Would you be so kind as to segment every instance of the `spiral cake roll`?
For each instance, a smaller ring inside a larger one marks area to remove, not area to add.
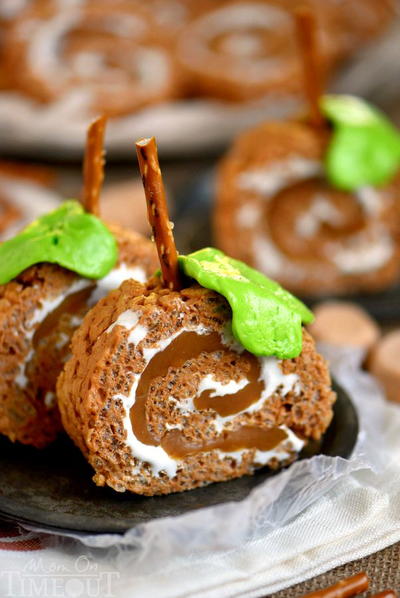
[[[214,229],[217,246],[280,281],[283,285],[297,293],[306,294],[346,293],[360,290],[371,291],[384,288],[393,283],[399,273],[399,175],[381,187],[363,186],[350,192],[334,188],[325,178],[323,158],[330,135],[305,124],[293,123],[264,123],[239,137],[221,164],[218,176],[216,209],[214,216]]]
[[[53,441],[62,428],[56,401],[55,387],[57,378],[69,354],[71,337],[92,305],[127,278],[143,281],[157,268],[156,255],[150,241],[135,233],[113,226],[112,231],[118,243],[119,255],[117,264],[103,279],[97,280],[86,279],[58,265],[42,263],[28,268],[10,282],[0,286],[0,433],[7,435],[10,439],[41,448]]]
[[[293,8],[296,3],[256,1],[247,2],[239,1],[227,3],[207,12],[196,19],[186,28],[178,42],[178,56],[192,81],[193,88],[199,93],[228,100],[246,101],[261,97],[270,92],[285,93],[298,92],[301,66],[298,58],[293,27]],[[315,9],[320,18],[322,49],[321,61],[326,69],[330,67],[339,50],[331,31],[329,5],[320,6],[316,4]]]
[[[171,98],[176,95],[177,80],[176,69],[163,44],[165,36],[152,18],[150,12],[137,3],[126,0],[117,0],[112,3],[94,0],[67,2],[58,2],[51,0],[38,0],[27,7],[10,25],[5,42],[5,67],[12,80],[14,88],[37,101],[50,103],[63,102],[71,106],[79,106],[83,113],[100,113],[117,116],[132,112],[143,106]]]
[[[276,468],[292,461],[310,437],[318,440],[331,422],[334,397],[326,364],[316,352],[311,336],[304,330],[302,353],[294,359],[280,360],[274,357],[257,357],[245,350],[231,335],[231,308],[221,295],[196,285],[178,292],[162,289],[156,282],[144,286],[131,281],[126,281],[88,313],[72,340],[72,355],[58,381],[59,404],[65,429],[95,469],[94,481],[99,485],[107,485],[121,492],[127,490],[146,495],[162,494],[185,490],[251,473],[255,468],[267,465]]]

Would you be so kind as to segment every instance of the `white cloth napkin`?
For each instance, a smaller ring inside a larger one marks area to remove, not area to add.
[[[362,427],[356,466],[351,467],[348,461],[322,458],[321,463],[334,462],[334,468],[319,468],[320,482],[313,477],[305,486],[304,469],[310,465],[304,462],[298,464],[303,487],[291,486],[297,489],[287,501],[293,477],[290,469],[269,481],[269,494],[260,487],[248,501],[255,519],[260,518],[259,525],[250,525],[246,518],[250,514],[236,504],[224,506],[222,511],[207,510],[174,519],[161,520],[126,535],[122,540],[112,536],[86,536],[79,540],[54,536],[40,536],[45,549],[38,553],[19,553],[17,558],[7,551],[0,553],[0,596],[19,595],[10,593],[10,570],[29,576],[29,572],[40,557],[44,571],[39,578],[53,583],[61,566],[64,571],[57,596],[116,596],[120,598],[158,597],[163,598],[191,598],[260,597],[317,575],[343,563],[368,555],[400,540],[400,407],[384,402],[374,381],[355,367],[354,353],[334,353],[330,355],[335,375],[351,394],[360,412]],[[302,505],[305,497],[314,494],[320,498],[293,516],[287,505]],[[376,472],[363,463],[362,453],[366,463],[383,464]],[[204,535],[199,538],[200,524]],[[221,514],[226,524],[221,523]]]

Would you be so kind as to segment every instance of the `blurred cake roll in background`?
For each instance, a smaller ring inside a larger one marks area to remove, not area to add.
[[[24,165],[0,161],[0,241],[11,237],[27,224],[42,214],[57,207],[59,200],[59,195],[48,186],[54,182],[52,173],[46,169],[38,167],[31,167]]]
[[[254,0],[247,2],[235,0],[117,0],[110,2],[98,0],[3,0],[0,7],[1,48],[0,55],[0,134],[15,151],[43,148],[42,139],[46,140],[48,148],[62,148],[73,153],[81,148],[83,133],[89,120],[100,112],[113,117],[109,129],[110,148],[125,153],[128,149],[128,133],[134,137],[148,134],[149,123],[158,136],[162,147],[171,152],[179,151],[185,146],[202,147],[226,140],[232,133],[266,116],[281,117],[299,109],[299,61],[294,42],[292,15],[301,0]],[[378,3],[371,0],[308,0],[318,20],[321,38],[321,67],[329,78],[341,61],[386,29],[395,13],[393,0],[384,0]]]
[[[172,61],[162,44],[162,31],[158,31],[157,24],[151,19],[151,13],[126,0],[118,0],[112,3],[92,1],[82,2],[56,2],[52,0],[39,0],[28,4],[7,29],[3,53],[5,70],[9,75],[14,87],[23,94],[40,102],[51,103],[61,99],[79,102],[91,112],[98,112],[115,116],[132,112],[145,105],[171,98],[175,95],[177,88],[176,72]]]
[[[324,161],[329,133],[300,122],[269,123],[260,125],[238,137],[219,168],[214,226],[216,243],[224,251],[275,278],[288,288],[303,295],[339,294],[360,291],[374,291],[388,287],[398,278],[400,271],[400,215],[399,210],[400,182],[398,173],[389,183],[379,187],[363,186],[353,191],[344,191],[329,184],[326,177]]]

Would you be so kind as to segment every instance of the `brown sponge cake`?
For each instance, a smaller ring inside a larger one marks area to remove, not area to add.
[[[335,395],[330,386],[330,378],[326,363],[316,351],[312,337],[304,330],[302,354],[297,358],[281,361],[274,357],[256,357],[246,351],[233,338],[231,331],[231,311],[223,296],[196,285],[178,292],[163,289],[155,282],[146,286],[127,280],[90,310],[72,340],[72,356],[58,379],[57,392],[64,427],[95,470],[94,480],[99,486],[107,485],[121,492],[127,490],[146,495],[162,494],[184,490],[249,474],[256,468],[267,465],[274,468],[293,461],[307,440],[320,438],[330,423]]]
[[[98,281],[85,279],[59,266],[50,264],[41,264],[28,268],[14,280],[0,287],[0,432],[15,440],[41,448],[53,440],[62,429],[55,394],[56,380],[70,352],[70,339],[91,305],[129,277],[144,281],[154,272],[157,266],[156,254],[150,241],[135,233],[112,227],[119,246],[119,259],[115,268],[103,279]]]

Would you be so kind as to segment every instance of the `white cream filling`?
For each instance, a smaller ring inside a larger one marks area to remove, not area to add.
[[[121,394],[114,395],[114,400],[120,400],[124,409],[123,423],[126,434],[126,444],[130,449],[133,456],[138,460],[148,462],[154,475],[158,475],[162,470],[171,478],[175,476],[180,461],[171,458],[168,454],[161,446],[154,446],[145,444],[138,440],[133,431],[130,419],[130,411],[135,403],[136,395],[136,391],[142,374],[134,376],[130,391],[128,396]],[[199,327],[195,329],[188,329],[182,328],[170,337],[161,341],[155,347],[143,349],[143,355],[146,366],[156,354],[162,351],[176,338],[184,332],[193,331],[199,334],[206,334],[208,331],[203,327]]]
[[[140,90],[145,94],[154,93],[162,89],[168,84],[171,74],[170,63],[166,53],[156,48],[145,47],[136,50],[132,63],[132,71],[137,78],[137,82],[145,89]]]
[[[267,465],[272,459],[276,459],[281,462],[288,458],[293,451],[299,453],[304,446],[305,442],[295,435],[295,434],[291,429],[283,425],[278,427],[288,435],[280,444],[273,449],[266,451],[257,450],[254,459],[255,464],[260,465]],[[229,452],[218,451],[218,456],[222,459],[229,457],[234,459],[239,462],[242,460],[243,456],[249,449],[239,449],[241,450]]]
[[[221,51],[232,56],[243,57],[249,57],[253,56],[256,57],[263,52],[264,46],[263,40],[250,32],[234,32],[229,35],[220,43],[219,48]]]
[[[377,215],[380,211],[382,207],[382,191],[369,186],[363,186],[356,190],[355,194],[365,213],[372,216]]]
[[[50,409],[53,408],[56,402],[56,396],[54,392],[48,391],[45,396],[44,401],[46,407]]]
[[[303,238],[311,238],[317,233],[323,224],[329,224],[340,225],[343,221],[343,215],[335,206],[331,201],[322,195],[318,194],[310,205],[308,210],[301,214],[296,223],[296,233]]]
[[[60,60],[60,46],[63,37],[74,27],[79,24],[80,15],[78,10],[64,11],[47,20],[40,21],[40,26],[34,28],[31,33],[27,56],[29,68],[34,72],[38,73],[51,83],[52,80],[59,84],[66,80],[69,74],[68,69],[64,63]]]
[[[236,213],[236,221],[238,225],[242,228],[252,229],[256,226],[262,216],[261,210],[259,206],[251,203],[245,203],[239,207]]]
[[[18,14],[20,12],[27,6],[28,0],[0,0],[0,16],[4,19],[10,19],[15,18]]]
[[[67,291],[51,299],[43,299],[41,302],[41,307],[36,309],[33,314],[31,319],[27,323],[24,331],[26,340],[30,343],[38,327],[36,324],[40,324],[44,319],[62,303],[66,297],[83,289],[90,286],[91,282],[86,279],[79,279],[71,285]],[[16,384],[22,388],[25,388],[28,380],[25,374],[25,368],[27,363],[32,359],[34,352],[32,347],[19,367],[19,371],[15,378]]]
[[[110,333],[116,326],[121,326],[130,330],[135,327],[139,320],[140,314],[131,310],[126,310],[119,315],[116,321],[111,324],[107,329],[106,332]]]
[[[97,281],[96,282],[96,286],[89,300],[89,305],[93,307],[97,302],[111,291],[116,289],[126,280],[133,279],[139,282],[144,283],[148,280],[144,269],[140,266],[131,267],[123,263],[112,270],[103,278]]]
[[[381,231],[381,234],[376,234],[374,239],[370,239],[367,235],[363,234],[351,238],[345,247],[336,246],[330,258],[344,274],[360,274],[377,270],[386,264],[393,255],[394,249],[394,244],[392,239],[385,231]]]
[[[258,400],[245,409],[232,415],[223,417],[216,413],[213,422],[212,422],[217,432],[221,432],[227,423],[246,413],[251,413],[260,409],[265,401],[272,395],[277,392],[284,398],[292,389],[298,395],[300,391],[300,384],[297,374],[284,374],[279,366],[280,361],[275,357],[271,356],[259,358],[261,368],[260,379],[264,384],[264,389]],[[212,375],[207,375],[200,382],[196,395],[185,400],[177,402],[179,410],[183,413],[190,413],[195,411],[194,400],[198,396],[205,390],[214,390],[209,396],[221,396],[238,392],[244,388],[249,384],[249,380],[245,378],[237,382],[231,381],[227,384],[222,384]]]
[[[236,393],[243,389],[250,382],[245,377],[237,382],[232,380],[227,383],[222,383],[216,380],[212,374],[208,374],[201,380],[198,387],[197,396],[199,396],[203,391],[211,390],[210,397],[222,396]]]
[[[160,446],[147,445],[138,440],[133,431],[130,419],[130,411],[135,403],[137,388],[142,374],[150,361],[156,354],[165,350],[172,341],[185,332],[195,332],[199,334],[208,334],[208,330],[201,326],[196,328],[182,328],[170,337],[161,341],[153,347],[143,349],[143,356],[145,363],[142,373],[134,376],[128,395],[118,394],[114,395],[113,399],[121,401],[123,409],[123,423],[126,434],[126,444],[135,458],[149,464],[154,475],[158,475],[162,470],[170,477],[175,477],[180,461],[169,456],[167,452]],[[279,389],[283,397],[293,388],[297,394],[300,390],[299,385],[299,377],[295,374],[284,374],[279,367],[279,361],[274,357],[260,358],[261,364],[261,372],[260,377],[264,382],[264,390],[259,400],[247,408],[232,416],[223,418],[216,414],[215,422],[227,422],[247,412],[251,412],[259,408],[268,397]],[[128,342],[133,342],[138,346],[148,333],[146,328],[138,323],[140,318],[140,312],[126,309],[106,331],[110,332],[116,325],[124,326],[129,332]],[[213,390],[213,396],[236,393],[248,384],[250,380],[244,379],[237,382],[231,381],[226,384],[219,383],[212,375],[207,375],[200,382],[196,396],[205,390]],[[293,433],[288,432],[288,438],[272,451],[257,451],[257,463],[266,463],[273,457],[284,459],[289,455],[288,450],[300,450],[303,445],[302,441],[294,437],[295,441],[291,442]],[[180,410],[189,412],[194,411],[194,397],[189,398],[184,405],[171,396],[170,400],[178,404]],[[179,425],[169,425],[167,429],[182,429]],[[221,457],[234,455],[220,451]],[[224,339],[231,341],[228,330]],[[235,452],[238,458],[245,450]]]
[[[55,348],[58,349],[62,349],[70,340],[70,336],[65,333],[61,332],[58,337],[58,339],[56,343],[55,344]]]
[[[129,335],[127,339],[128,344],[132,344],[137,345],[146,337],[148,333],[148,329],[143,326],[138,324],[140,316],[139,312],[135,312],[129,309],[119,315],[116,321],[107,328],[106,332],[110,333],[116,326],[120,326],[130,330]]]
[[[285,278],[290,278],[294,281],[300,281],[304,279],[306,275],[302,268],[294,263],[281,252],[275,244],[267,236],[255,235],[253,242],[253,246],[255,265],[256,269],[261,271],[273,278],[281,278],[283,274]]]
[[[237,185],[240,190],[253,192],[258,194],[265,198],[269,198],[276,194],[290,184],[316,176],[322,173],[322,167],[321,162],[296,156],[292,156],[286,160],[279,162],[274,162],[263,168],[261,167],[242,172],[237,178]]]
[[[132,77],[136,78],[144,90],[139,87],[135,93],[154,93],[166,86],[170,79],[170,62],[165,52],[158,48],[144,46],[138,47],[130,57],[125,56],[119,65],[110,66],[101,52],[83,50],[72,56],[68,61],[63,58],[62,53],[63,38],[82,23],[84,28],[84,15],[77,6],[71,5],[50,19],[40,21],[39,25],[35,26],[27,37],[28,51],[27,55],[29,68],[40,75],[48,84],[62,89],[77,77],[81,77],[80,86],[93,91],[108,82],[112,92],[117,95],[119,86],[122,94],[126,89]],[[146,29],[146,23],[136,15],[116,14],[109,16],[100,23],[100,30],[115,35],[115,43],[118,44],[120,38],[140,40]]]
[[[348,239],[345,246],[332,243],[326,253],[327,258],[344,274],[360,274],[379,269],[392,257],[394,249],[393,239],[384,231],[375,232],[372,239],[367,237],[366,233],[354,235]],[[273,196],[290,184],[321,174],[324,168],[320,162],[295,156],[281,162],[272,163],[266,168],[259,168],[242,172],[237,179],[237,185],[240,190],[254,192],[267,199]],[[307,274],[302,267],[296,265],[266,236],[256,235],[253,241],[253,249],[256,268],[273,277],[280,277],[284,272],[285,278],[290,277],[294,280],[299,281],[305,278]],[[326,198],[321,194],[316,196],[308,211],[301,215],[296,224],[296,233],[306,239],[313,237],[323,223],[332,223],[339,226],[343,220],[342,213]],[[355,195],[366,215],[372,217],[378,215],[382,207],[382,192],[366,185],[356,190]],[[249,201],[239,207],[236,213],[237,223],[244,228],[255,228],[260,219],[260,209]]]

